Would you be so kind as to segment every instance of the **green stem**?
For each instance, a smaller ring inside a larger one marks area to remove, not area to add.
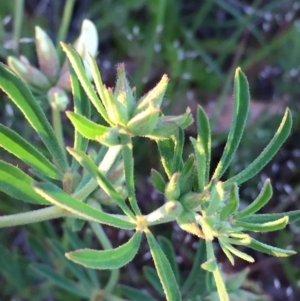
[[[16,53],[17,55],[19,52],[19,42],[21,34],[22,25],[23,21],[24,5],[24,0],[15,0],[14,20],[13,27],[13,46],[14,50]]]
[[[109,148],[109,149],[101,162],[99,166],[99,170],[105,175],[109,170],[115,161],[121,150],[121,146],[116,146]],[[73,197],[79,200],[83,200],[87,198],[96,188],[98,185],[96,181],[97,180],[91,179],[82,189],[78,191],[73,194]]]
[[[70,21],[71,19],[74,6],[75,0],[67,0],[65,5],[64,8],[61,25],[60,26],[57,37],[57,50],[60,56],[62,49],[61,51],[60,43],[61,41],[65,41],[68,29],[69,29]]]
[[[132,149],[132,142],[131,137],[126,134],[122,134],[121,136],[122,150],[123,161],[125,177],[126,185],[128,193],[128,197],[131,207],[136,215],[141,215],[140,209],[137,202],[135,191],[134,170],[134,161]]]
[[[56,206],[51,206],[45,208],[32,211],[28,212],[15,214],[11,215],[3,216],[0,217],[0,228],[7,227],[22,225],[32,223],[39,222],[47,220],[52,219],[69,216],[72,215],[72,214],[61,208]]]

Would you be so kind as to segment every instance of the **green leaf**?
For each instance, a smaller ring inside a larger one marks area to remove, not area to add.
[[[67,113],[66,111],[67,118],[68,117],[77,131],[84,137],[88,139],[94,140],[98,140],[98,137],[103,135],[107,132],[109,128],[106,127],[95,123],[87,118],[79,114],[72,112],[68,111]]]
[[[252,238],[251,241],[251,243],[246,246],[257,251],[268,254],[273,256],[280,257],[285,257],[296,254],[296,252],[291,250],[287,250],[271,246],[260,242]]]
[[[64,171],[68,170],[68,164],[65,158],[62,150],[58,142],[54,132],[47,119],[43,111],[39,105],[26,85],[22,81],[21,79],[17,77],[4,65],[0,63],[0,87],[11,99],[22,112],[26,118],[39,135],[60,169]]]
[[[223,247],[225,248],[232,253],[238,257],[242,259],[251,263],[253,263],[255,261],[254,258],[247,254],[237,249],[228,243],[224,241],[222,241]],[[247,246],[249,246],[248,244]]]
[[[155,239],[152,233],[148,231],[146,234],[150,249],[158,275],[162,284],[167,301],[178,301],[182,300],[178,286],[171,266],[165,255],[161,249],[159,245]]]
[[[210,259],[202,264],[201,267],[203,269],[209,272],[214,272],[217,268],[217,263],[215,258],[211,258],[213,259]]]
[[[230,164],[237,149],[243,134],[248,115],[250,99],[249,88],[248,82],[246,77],[239,67],[238,69],[237,67],[235,75],[234,100],[234,110],[230,130],[226,144],[222,156],[218,165],[211,179],[219,179],[224,173],[227,169]]]
[[[202,144],[194,138],[190,137],[190,141],[192,142],[195,153],[197,166],[197,171],[198,187],[198,191],[201,192],[204,190],[204,187],[206,183],[206,155],[205,150]]]
[[[89,157],[83,152],[82,151],[69,148],[67,148],[68,152],[88,171],[97,182],[98,184],[103,190],[123,211],[127,216],[134,220],[135,218],[134,214],[132,212],[123,200],[123,199],[106,177],[103,174]]]
[[[139,289],[132,288],[128,286],[122,285],[121,288],[123,294],[132,301],[142,301],[140,300],[147,301],[157,301],[157,300],[145,293]]]
[[[197,236],[197,237],[202,238],[204,239],[205,237],[202,232],[196,221],[195,216],[193,211],[189,210],[185,210],[178,216],[177,216],[176,220],[180,228],[187,232]]]
[[[182,195],[191,191],[193,186],[196,174],[196,167],[194,166],[195,158],[193,154],[191,154],[185,163],[180,173],[180,177],[179,182],[181,195]]]
[[[162,164],[166,173],[169,179],[171,177],[172,173],[172,168],[174,152],[174,143],[173,139],[169,138],[171,139],[159,140],[157,142],[159,151],[161,159]]]
[[[11,196],[15,198],[32,204],[49,205],[49,202],[42,197],[34,191],[32,187],[34,180],[18,168],[10,164],[0,160],[0,190]]]
[[[158,241],[169,262],[171,266],[177,282],[178,284],[180,281],[180,275],[177,262],[176,261],[176,256],[174,248],[171,242],[166,238],[162,236],[158,236]]]
[[[285,216],[277,220],[260,224],[257,224],[249,223],[238,220],[235,223],[235,225],[242,227],[247,230],[257,232],[263,232],[276,231],[285,228],[286,225],[288,224],[289,220],[288,216]]]
[[[155,189],[162,193],[164,193],[166,185],[165,181],[161,174],[157,171],[155,169],[151,169],[151,177],[152,183]]]
[[[270,179],[267,179],[265,182],[263,187],[260,193],[256,199],[247,207],[243,210],[236,214],[234,218],[237,219],[239,219],[243,217],[251,215],[256,212],[260,209],[266,204],[267,204],[270,199],[272,196],[272,186],[270,182]]]
[[[91,115],[91,107],[90,102],[85,92],[80,83],[72,66],[70,64],[69,68],[71,85],[74,102],[74,112],[78,114],[80,114],[89,119],[90,119]],[[83,137],[75,127],[74,140],[74,148],[79,150],[86,151],[88,144],[88,140]],[[72,166],[72,170],[76,170],[79,166],[78,162],[73,158],[71,168]]]
[[[57,241],[52,239],[53,240],[49,240],[50,248],[52,249],[55,254],[57,258],[56,259],[60,260],[59,266],[63,265],[64,266],[78,279],[80,283],[82,283],[83,287],[92,289],[93,288],[88,278],[86,277],[85,272],[83,267],[77,265],[70,261],[65,258],[65,252],[61,244]]]
[[[205,272],[204,270],[199,267],[205,262],[206,258],[205,242],[206,241],[202,240],[198,243],[197,251],[195,255],[192,260],[193,264],[188,276],[187,277],[181,288],[181,290],[183,293],[187,292],[191,290],[191,286],[196,282],[196,283],[198,287],[198,280],[200,284],[201,278],[204,278]]]
[[[267,146],[261,153],[248,167],[238,174],[228,180],[224,184],[224,188],[226,189],[232,185],[235,181],[239,185],[251,178],[259,172],[272,158],[278,151],[289,135],[292,125],[292,119],[290,110],[286,108],[286,110],[281,123],[277,131],[272,139]]]
[[[143,270],[145,277],[152,286],[159,294],[163,296],[164,294],[163,288],[157,273],[156,270],[150,267],[145,266],[144,265]]]
[[[231,187],[230,189],[228,202],[227,203],[222,209],[220,213],[220,219],[224,221],[225,220],[237,210],[239,206],[239,198],[238,187],[236,183],[234,183]]]
[[[178,173],[174,173],[171,177],[169,183],[166,185],[164,193],[167,200],[178,200],[178,199],[180,196],[180,186],[179,182],[180,174]]]
[[[70,252],[66,253],[66,257],[71,260],[86,267],[97,269],[118,269],[122,267],[132,261],[136,254],[140,246],[141,238],[143,233],[138,231],[132,237],[129,241],[116,249],[102,250],[83,249]]]
[[[209,203],[209,205],[206,211],[207,216],[211,215],[215,214],[215,213],[219,207],[220,203],[224,200],[224,194],[223,183],[219,181],[214,186],[212,190],[211,197]]]
[[[0,146],[20,159],[43,174],[44,174],[51,178],[59,180],[63,177],[60,171],[34,147],[14,131],[0,124]]]
[[[221,248],[228,259],[233,266],[234,266],[235,262],[234,263],[234,258],[230,252],[226,247],[227,246],[223,243],[222,239],[219,239],[219,241]]]
[[[175,140],[175,146],[173,159],[172,168],[172,173],[179,172],[181,169],[183,164],[182,155],[184,143],[184,134],[183,130],[179,127],[178,126],[178,131]]]
[[[293,211],[285,212],[281,213],[263,214],[256,214],[242,218],[239,220],[241,221],[254,224],[259,224],[271,222],[275,221],[281,218],[286,216],[289,218],[289,222],[291,223],[299,220],[300,218],[300,210],[297,210]]]
[[[131,207],[136,215],[140,215],[141,214],[140,209],[138,206],[135,191],[134,170],[134,161],[132,149],[132,142],[130,137],[124,134],[122,136],[121,134],[122,152],[123,160],[125,177],[126,185],[128,193],[128,197]]]
[[[86,74],[86,72],[80,57],[76,51],[71,45],[67,45],[61,42],[61,45],[67,56],[84,90],[92,103],[97,110],[105,120],[107,122],[110,124],[110,121],[107,113],[96,93],[93,87]]]
[[[35,263],[30,266],[33,271],[37,274],[47,279],[58,287],[80,297],[85,298],[89,298],[89,292],[81,289],[76,285],[76,283],[68,279],[54,270],[54,269],[44,264],[39,264]]]
[[[35,191],[42,196],[51,203],[69,211],[74,214],[85,219],[109,225],[115,227],[125,229],[134,229],[135,225],[130,222],[125,220],[118,216],[113,216],[93,208],[90,206],[74,198],[67,194],[59,188],[51,184],[39,183],[34,187]]]
[[[209,180],[210,163],[211,157],[211,134],[210,125],[208,117],[205,112],[201,106],[198,106],[197,111],[197,140],[200,144],[201,145],[201,149],[203,149],[205,154],[205,161],[206,165],[205,170],[205,182],[206,184]]]

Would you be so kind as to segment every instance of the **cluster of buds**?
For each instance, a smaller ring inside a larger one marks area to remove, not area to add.
[[[117,79],[115,89],[108,88],[102,83],[101,76],[98,69],[92,68],[98,94],[101,100],[105,114],[104,118],[111,127],[106,127],[98,125],[88,120],[83,116],[73,112],[67,112],[67,115],[77,130],[86,138],[95,140],[105,145],[110,146],[120,144],[120,137],[124,134],[131,137],[138,136],[147,137],[154,140],[159,140],[168,138],[177,133],[179,127],[183,129],[187,128],[193,121],[189,108],[184,114],[177,116],[164,116],[161,111],[161,105],[164,98],[168,82],[168,78],[165,74],[158,84],[151,90],[137,101],[136,97],[135,88],[131,88],[127,79],[124,64],[117,65]],[[94,60],[90,55],[90,66],[97,66]],[[70,47],[65,45],[64,47],[68,54]]]
[[[46,93],[51,106],[61,111],[65,110],[68,103],[68,98],[66,92],[71,88],[69,71],[67,61],[67,59],[61,66],[58,53],[52,41],[45,31],[36,25],[35,30],[35,42],[39,68],[34,67],[25,56],[21,56],[18,58],[11,56],[8,57],[7,62],[9,66],[24,82],[28,84],[32,91],[38,93]],[[90,20],[84,20],[82,24],[81,31],[79,38],[75,41],[74,46],[81,57],[85,65],[87,74],[91,74],[88,68],[87,59],[88,53],[94,56],[96,55],[98,46],[98,34],[95,26]]]

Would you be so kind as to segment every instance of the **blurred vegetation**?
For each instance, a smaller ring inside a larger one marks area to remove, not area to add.
[[[299,170],[300,144],[298,137],[300,124],[299,104],[300,58],[300,3],[296,0],[254,0],[215,0],[209,1],[187,0],[139,0],[123,1],[101,0],[14,0],[0,2],[0,60],[5,63],[8,55],[24,55],[36,63],[36,55],[33,41],[34,26],[38,25],[47,31],[58,47],[61,39],[72,43],[78,33],[83,19],[88,18],[96,24],[100,39],[98,61],[105,83],[112,86],[115,80],[115,64],[125,62],[128,75],[140,95],[158,81],[165,72],[171,79],[167,94],[168,105],[166,111],[182,111],[189,105],[214,103],[212,118],[216,126],[222,117],[221,113],[232,90],[233,72],[237,66],[241,66],[249,81],[251,94],[255,101],[263,102],[267,113],[269,105],[281,102],[291,107],[294,115],[294,128],[290,139],[271,165],[266,170],[261,179],[256,179],[246,187],[241,187],[246,201],[257,193],[257,188],[265,177],[271,177],[275,188],[274,208],[266,208],[273,212],[298,209],[300,174]],[[15,296],[23,300],[54,300],[48,299],[50,295],[60,300],[81,300],[73,298],[71,285],[54,289],[47,268],[41,268],[40,264],[52,266],[54,273],[71,277],[71,281],[77,281],[76,274],[69,273],[63,265],[62,250],[55,250],[58,241],[63,237],[63,249],[70,247],[70,239],[60,223],[56,222],[31,225],[23,229],[13,228],[0,231],[0,295],[2,300],[12,300]],[[300,258],[298,254],[281,262],[273,257],[271,263],[264,263],[265,256],[258,259],[250,275],[263,285],[265,292],[271,294],[275,300],[299,300],[299,270],[293,267],[300,266]],[[249,163],[262,150],[278,123],[277,118],[263,112],[259,122],[250,124],[230,172],[236,172]],[[175,247],[176,254],[180,254],[179,267],[184,276],[192,265],[193,238],[177,230],[158,229],[157,233],[168,237]],[[30,128],[26,128],[19,118],[21,114],[0,93],[0,122],[23,133],[23,137],[32,138]],[[142,140],[136,140],[136,169],[148,178],[150,167],[157,167],[156,149]],[[289,233],[285,232],[277,237],[270,235],[269,240],[277,239],[281,248],[292,244],[296,250],[300,243],[299,225],[295,225]],[[126,271],[135,287],[143,287],[151,291],[143,275],[139,281],[133,274],[141,275],[140,267],[148,261],[141,253],[139,258]],[[140,197],[151,195],[154,203],[142,205],[145,212],[161,201],[147,181],[138,179]],[[0,215],[13,213],[16,207],[20,208],[20,204],[1,193]],[[214,157],[218,158],[224,145],[225,128],[214,133]],[[116,246],[124,238],[124,234],[108,230],[108,235]],[[85,228],[80,234],[85,241],[92,239]],[[273,277],[266,279],[265,268],[272,270]],[[92,283],[98,283],[93,275],[87,275]],[[72,129],[68,124],[64,130],[67,134]],[[0,156],[12,160],[0,150]],[[47,275],[49,281],[40,281]],[[236,271],[245,266],[237,265]],[[21,209],[27,211],[26,203]],[[123,279],[126,285],[129,280]],[[228,271],[233,271],[231,266]]]

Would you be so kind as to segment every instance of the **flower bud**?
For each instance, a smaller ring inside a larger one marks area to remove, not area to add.
[[[157,121],[160,113],[160,109],[159,107],[155,107],[151,104],[146,110],[139,113],[130,120],[127,125],[127,129],[133,134],[135,135],[142,136],[150,135],[153,131],[156,126]]]
[[[44,30],[43,31],[40,27],[36,26],[35,29],[36,48],[37,52],[40,70],[54,83],[57,79],[60,67],[59,60],[57,52],[53,43],[49,37]]]
[[[128,108],[129,116],[132,114],[135,106],[135,101],[133,92],[130,86],[126,77],[125,67],[124,64],[118,64],[117,67],[117,79],[116,86],[114,90],[114,94],[118,101],[123,103]]]
[[[95,27],[94,23],[89,20],[85,19],[82,24],[81,29],[81,31],[79,37],[74,44],[74,46],[76,50],[82,58],[88,77],[91,78],[92,76],[91,68],[88,61],[88,53],[89,53],[94,57],[96,56],[98,48],[98,35],[96,27]]]
[[[66,108],[69,102],[68,96],[67,95],[64,90],[58,87],[53,87],[48,91],[47,96],[49,102],[52,108],[57,109],[60,111],[64,111]]]
[[[179,202],[175,201],[168,201],[165,205],[165,209],[168,214],[168,215],[176,217],[182,213],[183,209],[182,205]]]
[[[202,201],[206,200],[208,196],[208,192],[198,193],[190,192],[185,194],[179,198],[179,202],[183,205],[184,208],[192,210],[193,209],[199,206]]]
[[[47,77],[40,71],[36,68],[29,64],[27,60],[23,59],[21,60],[15,57],[9,56],[7,60],[8,66],[26,83],[35,88],[42,89],[46,89],[50,88],[51,85]]]
[[[167,75],[163,75],[163,76],[159,83],[151,90],[144,96],[139,100],[137,107],[134,113],[135,115],[140,112],[146,109],[150,104],[151,103],[155,106],[161,106],[162,100],[163,102],[163,97],[164,97],[168,82],[168,78]]]

